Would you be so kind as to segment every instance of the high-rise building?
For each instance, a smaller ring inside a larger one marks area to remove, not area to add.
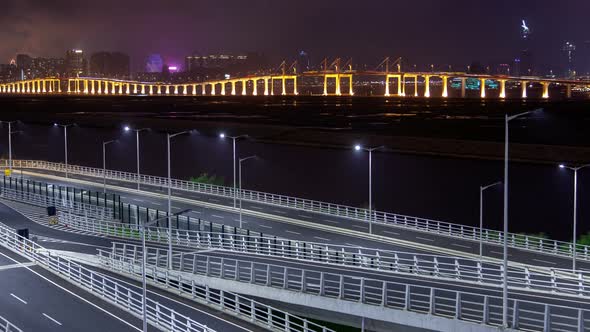
[[[32,62],[32,78],[57,77],[62,76],[64,72],[65,68],[65,60],[62,58],[34,58]]]
[[[565,64],[565,69],[564,73],[565,77],[575,77],[576,75],[575,63],[576,45],[568,41],[566,41],[562,47],[563,58],[564,66]]]
[[[523,19],[521,23],[520,30],[521,44],[520,61],[519,72],[519,76],[523,76],[532,75],[534,72],[533,54],[530,48],[531,42],[531,38],[532,32],[527,24],[526,20]]]
[[[297,72],[300,73],[305,71],[309,71],[311,68],[311,64],[310,59],[308,53],[304,51],[300,51],[297,58]]]
[[[99,52],[92,54],[90,61],[89,72],[91,76],[126,79],[130,77],[130,57],[124,53],[116,52]]]
[[[87,73],[87,62],[85,58],[82,50],[78,49],[73,49],[66,52],[65,65],[65,74],[69,77],[74,77],[85,76]]]
[[[581,50],[579,58],[579,68],[578,68],[581,74],[585,76],[589,76],[590,74],[590,40],[586,40],[583,44]]]
[[[152,54],[147,57],[145,70],[149,73],[160,73],[162,72],[164,63],[162,58],[161,55],[157,54]]]

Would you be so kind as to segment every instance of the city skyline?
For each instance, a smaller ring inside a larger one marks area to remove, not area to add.
[[[82,48],[88,54],[100,51],[119,51],[129,54],[132,60],[132,71],[137,71],[139,65],[149,54],[158,53],[182,65],[185,56],[191,54],[261,52],[276,60],[284,58],[295,58],[300,50],[305,50],[316,63],[324,57],[347,56],[353,57],[356,63],[362,63],[386,56],[402,56],[410,63],[432,63],[462,65],[474,61],[502,63],[512,61],[521,51],[520,28],[524,18],[531,31],[531,46],[537,65],[553,67],[562,62],[561,47],[566,40],[578,45],[578,53],[584,52],[583,43],[589,39],[584,29],[568,23],[583,22],[585,10],[569,11],[570,5],[590,6],[580,1],[568,1],[562,3],[523,1],[517,3],[472,4],[466,1],[455,1],[451,4],[426,1],[419,4],[381,4],[382,11],[366,8],[361,5],[325,1],[318,5],[305,1],[294,4],[279,4],[260,0],[247,6],[228,0],[222,5],[207,1],[178,3],[162,12],[155,4],[130,1],[120,4],[108,1],[98,4],[86,4],[85,8],[70,1],[63,0],[46,4],[37,4],[33,1],[9,1],[0,18],[9,28],[3,32],[4,47],[0,52],[1,63],[7,63],[20,52],[42,57],[62,56],[65,49]],[[399,15],[400,10],[408,15]]]

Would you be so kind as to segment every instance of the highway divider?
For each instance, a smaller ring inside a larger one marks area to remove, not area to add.
[[[210,230],[190,230],[172,229],[171,237],[167,228],[146,227],[146,242],[167,243],[170,237],[175,246],[199,249],[212,249],[297,260],[325,264],[358,268],[389,273],[403,273],[429,278],[443,279],[501,287],[503,283],[504,269],[502,264],[486,261],[446,256],[437,256],[368,248],[352,247],[293,240],[265,235],[231,227],[223,232],[214,232]],[[551,269],[549,273],[532,271],[527,267],[511,266],[508,273],[508,283],[511,288],[562,294],[580,297],[590,297],[590,282],[585,274]],[[135,225],[97,220],[59,211],[59,223],[69,228],[94,233],[98,235],[137,240],[141,240],[141,228]]]
[[[464,321],[498,328],[502,323],[502,298],[469,292],[415,285],[330,273],[225,258],[205,256],[193,253],[176,252],[172,255],[174,259],[172,269],[168,269],[166,249],[152,248],[147,251],[146,274],[150,280],[161,285],[165,288],[183,293],[190,297],[208,301],[207,296],[207,286],[196,285],[194,280],[222,280],[216,285],[242,283],[249,286],[238,286],[242,291],[261,296],[256,287],[271,288],[275,292],[264,292],[271,295],[281,289],[296,294],[300,293],[332,300],[324,303],[332,303],[331,309],[346,314],[358,314],[356,308],[338,303],[334,304],[333,300],[362,304],[370,307],[365,311],[376,314],[371,318],[395,323],[395,311],[417,313],[449,319],[454,324]],[[509,328],[513,330],[540,331],[583,331],[588,322],[589,313],[582,309],[517,299],[509,299],[509,310],[511,319]],[[142,248],[123,244],[116,244],[111,251],[99,250],[99,258],[102,266],[115,272],[136,277],[141,274]],[[283,294],[268,299],[294,301],[295,295],[287,296]],[[307,299],[306,304],[322,302]],[[454,331],[461,330],[460,325],[455,325]]]

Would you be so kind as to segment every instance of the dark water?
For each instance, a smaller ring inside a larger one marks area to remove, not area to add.
[[[373,154],[373,201],[376,209],[476,226],[479,221],[479,186],[503,179],[503,162],[382,153]],[[69,160],[71,164],[102,166],[102,141],[118,138],[118,142],[107,147],[107,168],[135,172],[135,135],[123,132],[113,119],[120,119],[120,123],[144,121],[139,118],[154,118],[153,105],[131,100],[115,100],[109,105],[102,101],[83,100],[70,104],[36,101],[34,106],[45,111],[44,115],[32,111],[31,101],[15,103],[20,112],[7,115],[27,120],[16,125],[24,133],[15,135],[13,141],[14,158],[63,161],[63,130],[51,126],[51,117],[80,119],[84,124],[69,130]],[[242,157],[257,154],[261,159],[248,161],[244,166],[243,180],[245,188],[357,206],[367,206],[367,154],[345,149],[273,144],[245,140],[238,143],[238,155]],[[573,174],[554,165],[512,163],[510,167],[510,230],[514,232],[539,233],[544,232],[554,238],[565,239],[571,237]],[[447,137],[452,135],[472,138],[479,133],[473,128],[461,130],[476,122],[486,139],[502,141],[503,133],[501,122],[503,109],[519,110],[522,103],[489,105],[477,112],[468,111],[481,108],[480,103],[454,109],[450,106],[430,105],[431,109],[449,108],[448,112],[434,116],[421,114],[424,124],[391,122],[387,133],[395,127],[411,133],[413,126],[433,136]],[[174,178],[188,178],[204,172],[224,176],[226,185],[231,185],[232,161],[231,140],[223,141],[213,135],[176,136],[172,143],[172,173]],[[514,122],[514,140],[522,142],[565,142],[569,145],[589,145],[586,131],[588,112],[584,111],[584,102],[558,106],[545,104],[548,109],[540,120]],[[143,174],[166,175],[166,137],[159,129],[141,134],[141,166]],[[285,107],[290,115],[278,114],[276,118],[283,122],[287,116],[302,118],[296,112],[305,114],[315,108],[315,115],[322,112],[338,112],[339,106],[332,102],[324,108],[318,106],[297,108],[284,106],[267,110],[269,106],[249,104],[222,107],[228,124],[245,115],[264,115],[262,122],[273,120],[268,112],[279,112]],[[163,101],[157,113],[161,131],[166,130],[170,116],[169,109],[182,108],[188,112],[219,117],[220,108],[211,102],[195,101],[191,109],[188,101],[182,100],[175,106]],[[590,169],[579,172],[579,230],[584,233],[590,230]],[[488,228],[500,229],[502,222],[502,191],[500,187],[485,192],[485,223]],[[347,114],[359,114],[360,120],[348,119],[352,127],[366,126],[364,119],[376,109],[382,113],[384,101],[380,99],[377,104],[353,102],[354,107],[341,110]],[[441,116],[458,113],[468,116],[467,120],[456,119],[454,133],[451,121],[440,121]],[[401,105],[390,110],[401,113],[424,108],[426,104],[416,105]],[[0,154],[7,155],[6,127],[0,130]],[[104,121],[99,117],[81,114],[71,115],[71,111],[103,112]],[[149,106],[149,116],[137,116],[138,105]],[[182,118],[188,128],[198,128],[199,122]],[[272,103],[293,103],[293,100],[276,100]],[[443,122],[445,127],[437,132],[436,124]],[[221,128],[224,121],[215,119]],[[109,114],[120,108],[121,113]],[[526,107],[538,107],[531,102]],[[311,119],[307,125],[317,125]]]

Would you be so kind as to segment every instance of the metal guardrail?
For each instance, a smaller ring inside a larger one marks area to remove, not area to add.
[[[478,227],[468,226],[417,217],[377,211],[371,211],[371,216],[367,209],[275,194],[242,189],[237,193],[243,200],[276,206],[367,222],[371,222],[423,232],[475,241],[482,240],[489,244],[502,245],[504,233],[500,231],[485,229],[481,232]],[[553,255],[572,257],[574,250],[572,243],[513,233],[508,233],[508,243],[510,247]],[[235,196],[233,188],[229,187],[198,183],[183,180],[171,179],[171,187],[176,190],[181,190],[231,198]],[[49,170],[60,172],[66,172],[65,164],[31,160],[13,160],[13,167]],[[103,169],[72,165],[68,165],[68,173],[103,178]],[[109,179],[136,183],[138,179],[136,173],[106,170],[105,177]],[[155,186],[167,186],[167,178],[147,175],[140,175],[140,183]],[[586,260],[590,260],[590,251],[588,246],[577,244],[575,248],[577,258]],[[7,166],[7,160],[0,160],[0,166]]]
[[[277,257],[281,259],[292,259],[341,266],[354,267],[385,272],[410,274],[418,276],[489,285],[499,287],[503,285],[504,268],[502,264],[492,262],[445,256],[426,255],[377,249],[330,245],[276,238],[233,233],[219,233],[207,231],[193,231],[173,229],[172,243],[179,246],[196,248],[217,249],[235,252]],[[551,270],[547,273],[532,271],[526,267],[510,267],[508,274],[509,287],[586,297],[590,297],[590,282],[586,274],[557,270]],[[59,212],[59,222],[73,229],[81,230],[98,234],[136,240],[141,238],[139,228],[133,225],[95,220],[66,213]],[[168,228],[146,227],[146,241],[168,243]]]
[[[143,315],[142,300],[142,294],[122,285],[111,279],[95,272],[67,259],[56,256],[51,256],[45,248],[20,236],[12,229],[0,223],[0,245],[10,249],[32,260],[57,275],[98,296],[139,317]],[[146,311],[148,321],[153,325],[168,331],[205,332],[216,332],[206,326],[195,321],[189,317],[181,314],[148,298],[147,299]]]
[[[19,190],[0,187],[0,198],[15,201],[26,203],[32,205],[43,207],[55,206],[57,210],[64,211],[84,216],[101,220],[112,220],[113,212],[112,208],[74,201],[67,198],[56,198],[42,194],[38,194]]]
[[[192,294],[203,289],[195,290],[194,280],[183,276],[182,271],[217,278],[331,298],[387,308],[409,311],[494,326],[500,326],[502,322],[502,298],[439,288],[406,284],[359,277],[250,262],[192,254],[177,255],[172,270],[167,269],[166,253],[153,252],[148,257],[147,274],[153,279],[173,289]],[[590,328],[589,312],[581,309],[535,302],[518,299],[509,299],[509,309],[510,327],[517,330],[536,331],[587,331],[586,325]],[[135,257],[126,255],[113,247],[113,252],[99,250],[101,264],[121,273],[136,275],[141,273],[141,265]]]
[[[22,332],[22,330],[7,320],[1,316],[0,317],[0,332]]]
[[[325,327],[256,301],[232,292],[213,289],[206,285],[200,285],[191,280],[184,280],[179,276],[173,275],[165,268],[161,269],[150,265],[146,265],[146,278],[158,284],[162,284],[167,288],[171,288],[184,294],[197,301],[215,305],[222,310],[254,322],[261,326],[265,326],[274,330],[290,332],[336,332]],[[121,265],[122,260],[112,259],[111,253],[99,250],[99,258],[101,265],[108,269],[121,273],[121,272],[137,276],[142,276],[141,262],[137,265],[130,264],[125,266]]]

